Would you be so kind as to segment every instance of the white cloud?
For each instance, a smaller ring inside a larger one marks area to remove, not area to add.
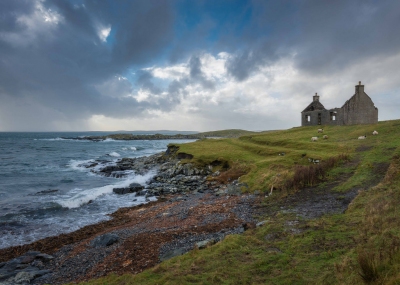
[[[388,93],[399,84],[398,80],[400,73],[397,67],[400,62],[400,54],[391,58],[372,58],[329,76],[311,76],[297,69],[295,65],[296,53],[283,58],[270,65],[266,65],[243,81],[239,82],[228,76],[224,63],[232,56],[224,52],[216,56],[206,53],[200,55],[201,69],[206,78],[213,81],[215,85],[214,89],[202,88],[201,84],[187,80],[189,75],[189,63],[160,67],[152,67],[147,69],[156,78],[167,80],[179,80],[185,84],[183,88],[187,95],[173,111],[169,112],[168,116],[179,118],[183,115],[187,116],[183,129],[209,130],[219,128],[235,128],[242,127],[248,129],[274,129],[287,128],[300,125],[300,112],[310,103],[315,92],[321,94],[321,100],[326,108],[341,107],[354,93],[354,87],[361,79],[366,85],[366,90],[380,110],[380,120],[392,119],[399,116],[398,111],[394,111],[393,104],[400,108],[398,100],[399,96]],[[142,100],[149,100],[155,96],[148,93],[143,94],[139,92],[138,98]],[[160,122],[167,116],[164,112],[159,118]],[[385,92],[389,98],[380,100]],[[204,123],[213,119],[213,124]]]
[[[144,68],[143,70],[150,72],[153,76],[162,79],[174,80],[178,80],[184,77],[189,75],[189,68],[185,65],[187,64],[181,64],[177,65],[164,67],[156,67]]]
[[[101,41],[106,42],[107,42],[107,39],[110,34],[111,30],[111,25],[110,25],[106,27],[100,27],[98,30],[98,35]]]
[[[48,40],[52,33],[59,23],[65,19],[58,13],[50,9],[46,9],[43,4],[44,0],[35,0],[35,8],[31,14],[27,14],[21,15],[17,18],[17,22],[23,27],[26,28],[21,32],[17,33],[13,32],[6,32],[0,33],[0,38],[14,45],[19,46],[25,46],[30,44],[40,37]]]

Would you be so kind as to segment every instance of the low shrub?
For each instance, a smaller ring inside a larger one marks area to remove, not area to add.
[[[284,186],[287,189],[299,189],[303,188],[307,186],[315,186],[325,178],[327,171],[331,169],[340,163],[349,159],[349,156],[346,154],[342,154],[330,158],[319,163],[306,166],[302,165],[296,165],[294,171],[293,177],[287,180]]]

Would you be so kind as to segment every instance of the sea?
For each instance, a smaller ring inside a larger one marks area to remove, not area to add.
[[[109,214],[123,207],[135,206],[146,202],[145,197],[136,197],[135,193],[123,195],[114,194],[112,189],[118,187],[124,187],[134,182],[144,185],[157,173],[154,169],[143,175],[139,175],[132,171],[127,171],[126,177],[121,178],[107,177],[93,173],[85,165],[98,160],[102,161],[101,166],[112,165],[122,158],[127,157],[132,158],[152,155],[166,150],[169,143],[188,143],[194,140],[143,140],[121,141],[109,139],[98,142],[88,140],[64,139],[71,138],[108,135],[116,132],[82,132],[76,133],[70,132],[64,133],[48,132],[44,133],[34,132],[0,132],[0,248],[26,244],[44,238],[74,231],[87,225],[110,219]],[[151,134],[151,132],[127,132],[134,134]],[[167,134],[174,134],[178,132],[156,132]]]

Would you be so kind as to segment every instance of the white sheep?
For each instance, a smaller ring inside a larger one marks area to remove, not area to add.
[[[312,137],[311,140],[313,142],[317,141],[318,139],[318,137]]]
[[[324,139],[328,139],[328,135],[324,135],[323,138]]]
[[[378,135],[378,133],[375,129],[372,134],[373,135]]]
[[[358,138],[359,140],[366,139],[367,136],[365,135],[363,136],[359,136]]]
[[[318,129],[318,133],[323,133],[323,129]]]

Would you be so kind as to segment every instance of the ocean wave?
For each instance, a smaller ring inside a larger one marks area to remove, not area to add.
[[[55,138],[51,138],[41,139],[35,139],[33,140],[48,141],[61,141],[68,140],[70,139],[66,139],[59,137]]]
[[[130,150],[135,151],[138,149],[135,147],[128,147],[130,148],[126,147],[123,147],[122,150],[125,151]]]
[[[91,164],[95,162],[93,159],[88,159],[90,160],[70,160],[67,166],[75,170],[82,171],[88,171],[87,167],[86,166]]]
[[[110,142],[126,142],[123,140],[116,140],[111,138],[107,138],[99,142],[107,142],[105,143]]]
[[[138,183],[144,186],[151,178],[155,176],[156,172],[155,171],[151,171],[143,175],[132,175],[127,179],[118,183],[90,189],[85,190],[81,190],[77,188],[71,190],[71,194],[77,193],[73,196],[65,199],[59,199],[54,201],[63,207],[71,209],[73,208],[77,208],[83,205],[87,204],[91,201],[99,197],[104,195],[113,193],[113,188],[117,188],[126,187],[133,183]]]
[[[119,153],[115,152],[112,152],[108,154],[109,156],[116,157],[120,157],[121,155]]]

